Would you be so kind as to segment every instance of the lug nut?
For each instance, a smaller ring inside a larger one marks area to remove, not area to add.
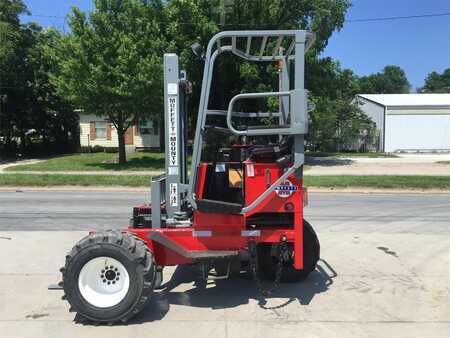
[[[103,283],[106,283],[106,279],[103,279]]]

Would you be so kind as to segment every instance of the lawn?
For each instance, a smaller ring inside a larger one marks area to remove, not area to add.
[[[358,187],[373,188],[396,189],[450,189],[450,176],[383,176],[305,176],[304,183],[305,186],[317,187],[338,188]]]
[[[450,161],[438,161],[435,163],[441,164],[450,165]]]
[[[0,186],[13,186],[18,187],[22,186],[37,187],[66,186],[114,186],[141,187],[150,186],[150,177],[142,175],[83,175],[61,174],[0,174]]]
[[[139,152],[127,154],[127,164],[118,164],[118,153],[92,153],[68,155],[57,157],[37,163],[17,165],[6,168],[5,171],[99,171],[108,170],[119,171],[127,170],[132,171],[164,171],[165,160],[164,153],[154,152]],[[323,157],[327,156],[342,157],[397,157],[396,155],[380,153],[360,153],[353,152],[349,153],[306,153],[307,156]]]
[[[310,187],[339,188],[357,187],[370,188],[403,189],[450,189],[450,176],[305,176],[304,185]],[[149,187],[149,176],[139,175],[83,175],[61,174],[11,174],[0,174],[0,186],[37,186],[41,187],[50,186],[62,186],[66,185],[81,186],[114,186],[145,187]]]
[[[304,155],[311,157],[357,157],[378,158],[398,158],[398,155],[396,155],[391,153],[369,152],[308,152]]]
[[[159,171],[164,169],[165,160],[164,153],[150,152],[136,152],[127,154],[127,164],[118,164],[118,153],[92,153],[68,155],[54,158],[39,163],[18,165],[6,168],[7,171],[79,171],[124,170],[136,171],[149,170]]]

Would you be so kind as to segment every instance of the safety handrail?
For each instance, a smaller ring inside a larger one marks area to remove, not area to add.
[[[279,117],[281,114],[278,112],[239,112],[233,111],[232,114],[233,117]],[[205,111],[207,115],[223,116],[226,117],[228,113],[228,110],[210,109]]]
[[[245,93],[236,95],[230,100],[228,108],[227,115],[226,119],[228,128],[235,134],[238,135],[254,136],[259,135],[276,135],[280,134],[285,133],[287,128],[271,128],[269,129],[239,130],[233,127],[232,123],[233,111],[234,104],[237,100],[241,99],[250,98],[256,98],[276,96],[277,97],[290,96],[290,91],[284,91],[282,92],[272,92],[250,93]]]

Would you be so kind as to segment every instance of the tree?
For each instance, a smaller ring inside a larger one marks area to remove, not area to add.
[[[36,41],[35,46],[29,54],[30,62],[34,71],[33,81],[33,85],[31,89],[34,104],[33,113],[31,119],[32,125],[36,132],[41,138],[43,147],[47,148],[52,144],[53,151],[62,152],[72,151],[79,143],[78,126],[78,118],[74,111],[73,105],[64,97],[57,94],[55,86],[51,83],[50,78],[60,74],[60,66],[55,53],[58,47],[58,43],[62,35],[60,32],[54,29],[48,29],[39,33],[36,37]]]
[[[161,30],[162,8],[162,1],[114,0],[94,0],[95,8],[88,16],[77,8],[73,9],[70,19],[71,34],[61,38],[59,50],[59,62],[61,66],[61,74],[52,79],[59,92],[84,111],[99,116],[107,116],[117,130],[119,149],[119,163],[126,162],[124,135],[131,124],[146,116],[155,118],[162,109],[162,95],[163,91],[162,78],[162,56],[167,46],[164,34]]]
[[[359,79],[360,93],[371,94],[393,94],[408,93],[411,86],[407,79],[406,75],[404,71],[400,66],[389,65],[384,67],[383,71],[372,75],[364,76]]]
[[[57,63],[50,59],[49,48],[58,32],[46,31],[35,23],[21,24],[19,20],[19,14],[28,12],[22,1],[15,0],[0,2],[0,130],[2,154],[14,156],[18,153],[43,152],[47,153],[51,150],[60,152],[68,150],[69,143],[73,142],[76,138],[77,122],[73,114],[73,110],[64,99],[55,94],[55,88],[49,83],[49,71],[57,67]]]
[[[359,92],[358,77],[350,70],[341,68],[340,63],[328,57],[324,58],[311,57],[308,62],[309,66],[306,75],[306,86],[310,91],[309,100],[315,104],[315,108],[310,113],[310,127],[306,139],[307,148],[312,151],[340,151],[350,148],[355,150],[355,144],[359,143],[362,148],[374,142],[374,123],[352,101],[355,95]]]
[[[231,1],[219,0],[207,1],[201,0],[185,1],[175,0],[168,3],[167,10],[168,40],[173,42],[171,47],[173,51],[181,54],[182,63],[187,67],[190,78],[193,82],[194,93],[190,111],[197,111],[203,67],[201,63],[192,59],[189,46],[196,41],[205,46],[213,34],[221,30],[270,29],[307,29],[315,32],[317,38],[313,48],[306,56],[306,87],[310,92],[310,98],[316,105],[316,109],[310,112],[311,124],[307,140],[308,148],[316,150],[333,150],[344,147],[347,139],[352,140],[358,135],[365,138],[373,132],[373,123],[351,101],[359,91],[358,79],[351,70],[341,69],[338,62],[329,58],[320,58],[319,54],[325,48],[332,33],[343,26],[346,12],[350,5],[349,1],[342,0],[336,1],[307,0],[275,1],[271,0]],[[278,85],[278,73],[274,64],[246,62],[226,54],[217,60],[218,65],[214,74],[214,82],[211,88],[210,108],[224,109],[231,97],[241,92],[269,91]],[[256,111],[259,107],[252,106]]]
[[[444,70],[442,74],[437,73],[436,71],[431,72],[426,78],[424,87],[420,88],[419,91],[423,93],[450,93],[450,67],[449,69]]]
[[[197,112],[202,78],[203,64],[192,58],[190,47],[192,43],[197,42],[205,46],[213,35],[221,30],[294,29],[307,29],[315,32],[317,37],[313,50],[309,54],[307,62],[307,70],[310,66],[310,62],[315,62],[316,57],[326,46],[329,38],[336,29],[342,28],[345,18],[345,14],[350,5],[350,1],[346,0],[325,1],[319,0],[239,0],[232,1],[220,0],[194,0],[188,1],[175,0],[168,2],[166,9],[168,40],[172,42],[170,47],[172,51],[181,55],[181,62],[188,72],[190,79],[193,83],[193,93],[189,110]],[[262,91],[268,90],[277,84],[277,68],[272,64],[246,62],[228,55],[224,55],[217,60],[217,68],[222,72],[214,71],[214,82],[211,88],[211,97],[210,106],[220,109],[224,108],[231,97],[241,92]],[[190,129],[194,130],[193,126],[195,121],[192,120]]]
[[[17,67],[22,58],[20,47],[22,45],[23,31],[19,21],[19,15],[26,12],[26,7],[21,0],[8,0],[0,2],[0,134],[5,145],[4,153],[13,152],[13,134],[14,128],[13,119],[15,115],[15,99],[19,96],[16,92],[24,86],[23,78],[19,85],[20,77],[20,73],[21,68]]]

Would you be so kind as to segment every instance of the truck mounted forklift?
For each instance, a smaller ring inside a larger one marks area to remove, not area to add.
[[[188,179],[187,160],[187,97],[190,91],[190,85],[185,72],[179,69],[179,60],[176,54],[164,54],[165,158],[165,174],[151,179],[151,202],[134,208],[128,229],[93,232],[79,241],[67,255],[60,284],[71,311],[92,322],[109,324],[127,321],[140,312],[151,297],[153,290],[162,286],[163,267],[187,264],[198,264],[204,279],[224,279],[233,274],[245,271],[255,278],[258,288],[266,297],[274,290],[265,290],[260,282],[263,278],[271,280],[276,288],[280,282],[297,282],[313,271],[319,258],[320,245],[313,229],[303,218],[303,208],[307,198],[302,184],[304,157],[304,137],[308,128],[308,113],[307,92],[304,87],[304,55],[314,42],[314,34],[301,30],[267,30],[263,31],[223,31],[212,37],[204,53],[199,43],[192,46],[193,52],[204,60],[203,78],[192,155],[191,171]],[[213,78],[217,58],[226,53],[249,62],[274,62],[277,68],[279,89],[275,92],[241,93],[229,99],[227,111],[210,108]],[[277,111],[249,111],[240,107],[253,107],[249,101],[271,99],[278,103]],[[224,141],[225,146],[219,147],[205,160],[203,154],[208,147],[207,134],[212,134]]]

